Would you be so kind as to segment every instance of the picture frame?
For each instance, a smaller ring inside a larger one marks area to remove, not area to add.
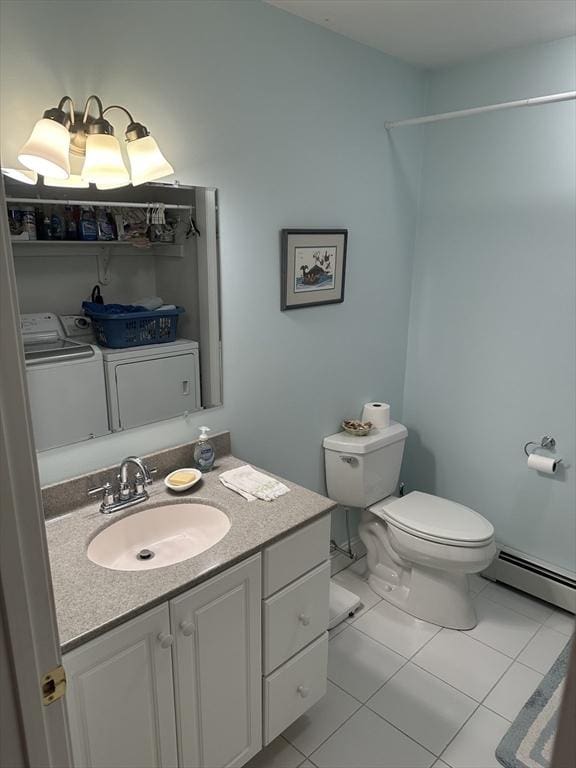
[[[281,311],[344,302],[344,295],[348,229],[282,229],[281,234]]]

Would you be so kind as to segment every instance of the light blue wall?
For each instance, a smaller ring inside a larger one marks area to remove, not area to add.
[[[559,566],[576,570],[575,431],[575,159],[574,155],[575,107],[575,102],[495,113],[428,126],[427,133],[418,242],[415,264],[403,418],[411,433],[403,470],[408,487],[431,491],[466,504],[492,520],[500,542]],[[432,113],[576,89],[574,38],[497,55],[432,75],[428,111]],[[553,477],[542,477],[526,468],[522,445],[549,433],[557,439],[557,452],[567,460],[566,468]]]
[[[236,454],[313,489],[324,490],[321,437],[337,430],[342,417],[359,415],[363,402],[385,398],[401,413],[421,146],[418,131],[407,132],[388,144],[383,121],[424,110],[425,77],[414,68],[260,2],[68,2],[4,2],[2,6],[2,148],[7,157],[15,152],[39,114],[66,92],[79,100],[96,91],[109,103],[124,103],[151,129],[170,158],[182,183],[219,187],[221,208],[222,288],[225,407],[205,415],[132,432],[44,456],[40,463],[44,482],[117,461],[129,452],[141,453],[188,439],[199,423],[231,429]],[[279,230],[284,227],[345,227],[350,231],[345,303],[336,306],[279,312]]]

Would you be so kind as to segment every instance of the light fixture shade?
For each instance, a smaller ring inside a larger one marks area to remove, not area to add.
[[[75,174],[71,174],[68,179],[59,179],[51,177],[44,177],[44,184],[49,187],[70,188],[84,189],[89,188],[89,182],[83,179],[81,175]]]
[[[44,177],[44,184],[49,187],[85,189],[89,187],[89,182],[82,178],[82,172],[84,157],[71,153],[69,158],[70,166],[70,175],[68,179],[59,179],[51,177]]]
[[[130,181],[122,181],[124,182],[119,182],[111,184],[105,184],[99,183],[96,185],[98,190],[109,190],[126,187],[126,186],[130,186]]]
[[[122,186],[129,183],[130,177],[123,160],[119,142],[114,136],[106,134],[89,134],[86,141],[86,153],[84,165],[82,172],[82,178],[86,181],[97,184]]]
[[[15,168],[8,168],[2,167],[1,170],[3,175],[20,182],[31,185],[36,185],[38,178],[38,174],[34,171]]]
[[[69,157],[70,135],[66,127],[57,121],[42,117],[36,124],[28,140],[20,150],[18,160],[26,167],[42,175],[66,180],[70,174]]]
[[[132,179],[132,184],[135,186],[161,178],[174,173],[174,170],[165,158],[161,152],[156,141],[152,136],[149,135],[127,143],[127,150],[130,163]]]

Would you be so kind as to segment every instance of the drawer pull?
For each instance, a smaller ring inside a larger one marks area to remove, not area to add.
[[[309,688],[302,685],[297,686],[297,693],[303,698],[307,698],[310,692]]]
[[[157,638],[162,649],[166,649],[172,646],[174,637],[170,634],[164,633],[159,633]]]
[[[303,626],[307,626],[309,625],[311,620],[310,617],[304,614],[300,614],[299,617],[299,621]]]
[[[186,621],[182,621],[179,626],[182,633],[186,637],[190,636],[194,634],[194,623]]]

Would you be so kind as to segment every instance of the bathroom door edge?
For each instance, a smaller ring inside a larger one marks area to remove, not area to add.
[[[18,301],[4,190],[0,182],[0,518],[2,534],[0,540],[0,645],[3,652],[2,667],[11,671],[1,685],[4,705],[0,710],[0,729],[6,737],[3,750],[9,750],[12,763],[43,768],[68,768],[72,763],[65,699],[61,698],[48,705],[42,704],[41,683],[43,676],[62,664],[49,563],[40,488],[28,400],[24,359],[20,336]],[[8,723],[12,726],[9,731],[4,726]]]

